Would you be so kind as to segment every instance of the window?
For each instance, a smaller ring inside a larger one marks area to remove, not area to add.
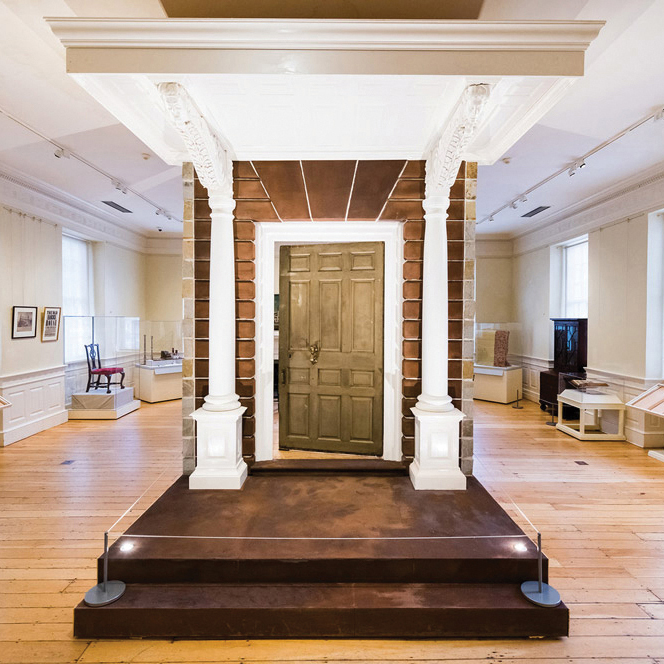
[[[570,318],[584,318],[588,316],[588,241],[585,239],[562,247],[563,255],[563,308],[564,316]]]
[[[67,236],[63,236],[62,252],[63,274],[63,316],[72,318],[65,318],[65,364],[86,359],[84,345],[91,343],[91,329],[93,309],[93,300],[91,246],[88,242]]]

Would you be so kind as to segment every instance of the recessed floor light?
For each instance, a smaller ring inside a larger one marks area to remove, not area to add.
[[[518,543],[514,545],[514,549],[519,552],[525,552],[527,551],[527,547],[525,544],[521,543]]]
[[[134,544],[130,542],[124,542],[120,547],[120,551],[123,552],[127,552],[131,551],[134,547]]]

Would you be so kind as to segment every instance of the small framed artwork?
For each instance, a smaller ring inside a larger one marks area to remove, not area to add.
[[[42,342],[57,341],[59,337],[61,311],[61,307],[45,307],[43,312],[42,323]]]
[[[36,337],[37,325],[37,307],[14,306],[12,320],[12,339],[23,338],[32,338]]]

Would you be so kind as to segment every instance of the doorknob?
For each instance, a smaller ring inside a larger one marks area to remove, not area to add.
[[[318,342],[316,342],[308,347],[311,355],[310,360],[310,361],[312,365],[317,363],[320,351],[318,344]]]

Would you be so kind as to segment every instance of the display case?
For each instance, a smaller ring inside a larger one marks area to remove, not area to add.
[[[63,321],[65,377],[65,399],[70,419],[115,419],[136,409],[140,405],[134,398],[134,388],[137,376],[135,366],[139,356],[139,329],[140,321],[138,317],[109,316],[64,316]]]
[[[141,347],[136,367],[138,374],[136,393],[140,400],[152,403],[182,398],[182,321],[142,321],[140,327],[140,341]]]

